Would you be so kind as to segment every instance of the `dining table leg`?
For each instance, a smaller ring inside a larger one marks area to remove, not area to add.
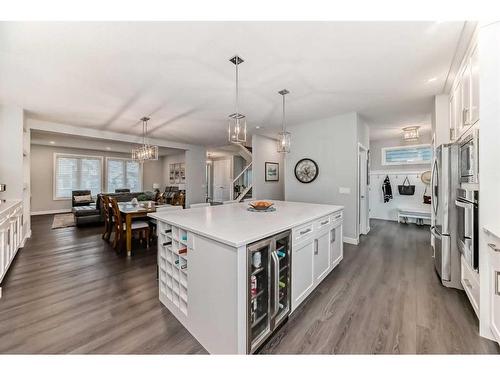
[[[126,244],[127,256],[131,256],[132,244],[132,215],[126,215]]]

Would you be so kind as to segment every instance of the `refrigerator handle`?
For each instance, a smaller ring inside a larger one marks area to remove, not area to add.
[[[273,318],[276,316],[279,310],[279,259],[276,253],[276,251],[272,251],[271,254],[272,265],[273,271],[273,276],[272,289],[273,287],[272,295],[273,301],[272,308],[273,308],[271,316]]]

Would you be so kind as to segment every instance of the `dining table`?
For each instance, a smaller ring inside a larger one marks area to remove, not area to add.
[[[131,202],[118,202],[120,213],[125,220],[126,226],[126,246],[127,256],[131,256],[132,246],[132,222],[134,218],[147,217],[148,213],[156,212],[157,208],[162,207],[167,207],[172,205],[167,204],[163,204],[159,205],[152,201],[147,201],[145,202],[141,202],[134,204]]]

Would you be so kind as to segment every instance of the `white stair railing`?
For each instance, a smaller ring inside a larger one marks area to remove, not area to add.
[[[240,201],[248,194],[252,187],[252,166],[253,162],[250,162],[233,180],[231,184],[230,191],[230,200],[235,200]]]

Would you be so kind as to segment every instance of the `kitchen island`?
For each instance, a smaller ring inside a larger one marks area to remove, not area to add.
[[[273,332],[304,300],[341,260],[343,255],[342,233],[343,207],[339,206],[292,202],[274,201],[274,212],[249,212],[247,203],[242,203],[154,213],[148,215],[158,221],[158,235],[159,299],[205,348],[209,353],[228,354],[242,354],[254,352]]]

